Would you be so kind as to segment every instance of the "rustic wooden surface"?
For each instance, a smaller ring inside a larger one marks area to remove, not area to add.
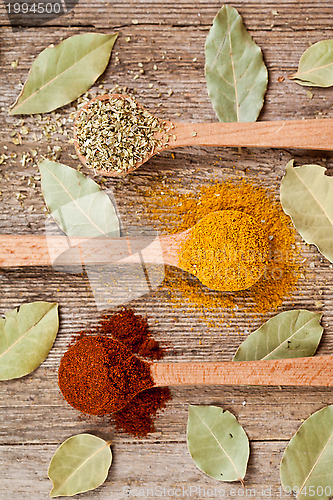
[[[217,404],[235,414],[251,439],[251,456],[245,483],[247,489],[254,489],[256,498],[291,498],[280,490],[279,463],[286,445],[303,420],[315,411],[333,402],[332,390],[327,388],[178,388],[173,390],[173,399],[156,423],[157,432],[144,439],[134,439],[124,433],[115,433],[107,419],[85,418],[65,403],[59,392],[56,380],[59,360],[73,334],[85,326],[90,327],[96,324],[101,314],[96,308],[87,277],[40,268],[1,270],[0,312],[34,300],[58,301],[60,305],[61,327],[55,344],[44,365],[21,380],[0,383],[0,459],[0,499],[47,499],[51,485],[47,477],[48,464],[58,445],[71,435],[83,432],[90,432],[113,441],[114,462],[106,483],[97,490],[77,497],[98,499],[161,498],[156,487],[166,488],[164,498],[171,498],[175,488],[185,488],[180,497],[204,498],[204,489],[215,488],[227,498],[242,498],[246,494],[239,483],[219,483],[202,474],[193,464],[186,447],[187,404]],[[44,232],[46,217],[36,165],[21,165],[21,154],[37,147],[43,155],[49,146],[62,145],[61,161],[74,167],[78,163],[70,156],[75,151],[65,135],[39,139],[40,124],[36,118],[25,118],[28,127],[37,134],[37,139],[30,133],[23,137],[22,145],[14,146],[11,134],[20,118],[8,116],[8,107],[15,99],[35,56],[50,43],[57,43],[63,38],[88,31],[119,32],[111,61],[105,73],[95,87],[103,81],[107,91],[116,84],[137,90],[140,102],[160,116],[186,121],[215,121],[215,116],[207,96],[204,74],[204,42],[213,18],[222,3],[216,0],[153,0],[90,2],[83,0],[68,14],[36,28],[30,20],[22,19],[23,28],[11,28],[2,3],[0,7],[1,35],[1,153],[18,152],[18,157],[0,165],[0,233],[27,234]],[[269,87],[261,119],[269,120],[301,118],[332,117],[333,89],[307,89],[297,85],[286,77],[296,69],[299,58],[310,43],[332,37],[332,0],[275,1],[243,0],[232,3],[239,11],[252,35],[262,48],[269,71]],[[279,185],[287,161],[294,157],[298,165],[310,162],[327,166],[332,175],[332,153],[303,152],[299,150],[184,148],[172,156],[170,152],[154,158],[143,168],[123,180],[105,180],[104,187],[113,189],[125,227],[140,223],[141,201],[136,188],[154,183],[158,173],[166,178],[179,179],[190,189],[192,182],[206,182],[215,177],[222,179],[246,172],[247,176],[260,179],[278,193]],[[183,311],[172,309],[163,286],[130,304],[139,313],[146,314],[156,336],[167,349],[166,361],[230,360],[244,335],[256,328],[274,312],[255,318],[240,312],[212,328],[194,311],[185,307]],[[292,298],[285,301],[280,310],[296,307],[323,312],[324,335],[318,352],[325,355],[333,352],[333,267],[312,247],[303,250],[308,262],[314,263]],[[143,63],[145,73],[135,80],[139,62]],[[10,63],[18,59],[18,66],[14,69]],[[61,117],[69,111],[59,110]]]

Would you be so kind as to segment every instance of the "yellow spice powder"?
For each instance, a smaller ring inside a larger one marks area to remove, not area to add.
[[[264,274],[250,289],[234,292],[215,292],[207,288],[195,278],[171,268],[166,269],[165,285],[169,288],[171,301],[177,306],[182,307],[185,299],[189,306],[202,311],[202,316],[213,314],[223,317],[223,310],[229,311],[240,309],[250,312],[263,313],[277,309],[288,296],[295,290],[298,279],[300,258],[296,242],[296,233],[289,218],[284,212],[279,202],[275,200],[272,192],[266,188],[244,179],[239,179],[201,186],[196,193],[182,194],[179,186],[173,185],[169,187],[164,185],[145,190],[144,207],[147,216],[154,222],[156,229],[170,234],[186,230],[192,227],[204,217],[212,212],[224,210],[237,210],[252,217],[261,226],[263,235],[268,235],[269,247],[268,260]]]
[[[179,258],[179,266],[197,277],[208,289],[223,291],[233,291],[244,290],[251,287],[264,273],[266,267],[268,254],[268,236],[259,223],[249,215],[237,210],[221,210],[208,214],[196,224],[181,246]]]

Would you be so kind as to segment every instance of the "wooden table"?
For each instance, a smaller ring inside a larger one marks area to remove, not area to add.
[[[304,419],[320,408],[333,403],[333,395],[330,389],[220,387],[177,389],[172,390],[173,399],[156,423],[157,432],[144,439],[134,439],[123,433],[114,433],[107,419],[85,418],[64,402],[57,385],[57,370],[60,358],[73,334],[83,328],[96,325],[101,313],[97,311],[87,278],[58,272],[51,268],[1,269],[1,313],[22,303],[38,300],[58,301],[60,305],[61,326],[54,347],[41,367],[24,379],[0,383],[1,440],[0,447],[0,499],[46,499],[51,488],[47,475],[48,464],[55,450],[67,437],[82,432],[90,432],[112,441],[114,461],[106,483],[97,490],[77,497],[98,499],[159,498],[157,487],[166,488],[164,498],[171,498],[175,488],[181,488],[180,497],[204,498],[209,488],[224,490],[226,498],[242,498],[246,494],[239,483],[220,483],[202,474],[193,463],[185,445],[188,404],[216,404],[232,412],[244,427],[251,441],[251,455],[245,483],[247,489],[253,489],[256,498],[291,498],[280,491],[279,463],[287,443]],[[207,94],[204,73],[204,42],[213,18],[222,4],[216,0],[156,0],[93,2],[82,0],[70,13],[41,26],[31,26],[12,30],[2,3],[1,10],[1,153],[15,152],[18,156],[0,165],[0,233],[41,234],[45,231],[46,213],[36,164],[24,163],[22,154],[34,148],[47,155],[47,147],[61,146],[60,161],[73,167],[77,166],[72,145],[64,135],[38,138],[43,118],[25,118],[29,131],[19,146],[12,143],[12,133],[20,118],[9,116],[7,110],[18,94],[18,83],[25,81],[30,66],[37,54],[49,44],[78,33],[91,32],[120,32],[110,64],[101,79],[108,90],[116,84],[137,90],[140,102],[159,115],[183,121],[215,121],[215,116]],[[262,49],[269,71],[269,86],[261,120],[332,117],[333,89],[304,88],[289,80],[288,75],[295,71],[300,57],[309,44],[332,37],[332,0],[274,1],[240,0],[233,3],[243,17],[247,27]],[[296,164],[315,163],[326,166],[332,175],[332,154],[284,150],[251,150],[188,148],[156,157],[134,174],[121,180],[104,180],[103,187],[113,189],[124,224],[130,227],[140,211],[141,202],[135,187],[153,184],[158,176],[174,179],[182,178],[190,190],[192,180],[208,182],[215,177],[224,179],[245,171],[247,176],[260,179],[277,193],[287,160],[295,158]],[[174,310],[168,301],[166,290],[162,287],[130,304],[139,313],[147,315],[153,332],[167,350],[166,361],[230,360],[244,336],[274,315],[274,311],[256,318],[238,312],[222,326],[209,327],[192,309]],[[298,292],[280,309],[303,308],[323,312],[324,335],[317,353],[324,354],[333,353],[333,266],[312,247],[304,250],[307,265],[312,261],[311,275],[302,280]],[[144,74],[139,73],[138,62],[143,64]],[[10,64],[18,60],[17,68]]]

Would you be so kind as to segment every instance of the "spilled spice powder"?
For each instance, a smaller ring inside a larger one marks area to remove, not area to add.
[[[152,360],[160,360],[164,355],[164,350],[160,347],[158,343],[151,335],[146,318],[136,314],[129,308],[124,308],[118,313],[108,316],[104,316],[99,326],[98,331],[111,336],[130,348],[133,353]],[[168,387],[157,387],[142,392],[132,399],[130,403],[121,410],[113,414],[113,417],[116,429],[121,429],[137,437],[143,437],[155,431],[154,424],[154,419],[157,413],[165,408],[166,404],[171,398],[171,394]]]
[[[143,437],[155,431],[154,422],[154,418],[157,412],[165,408],[166,404],[171,398],[171,394],[168,387],[157,387],[139,393],[126,407],[114,414],[114,421],[117,429],[121,429],[134,436],[139,437]]]
[[[59,386],[67,402],[84,413],[96,415],[106,415],[111,414],[117,429],[122,429],[136,437],[142,437],[155,431],[154,420],[158,412],[165,408],[167,401],[171,399],[171,394],[168,387],[154,388],[142,391],[119,411],[112,413],[112,407],[115,401],[110,398],[110,393],[120,400],[134,389],[134,393],[152,384],[147,363],[137,358],[129,357],[127,353],[136,354],[150,360],[160,360],[164,354],[163,350],[152,336],[146,318],[136,314],[132,309],[125,308],[115,314],[104,316],[95,330],[83,331],[76,337],[61,360],[58,377]],[[113,339],[120,341],[123,345],[116,343]]]
[[[98,328],[98,333],[110,335],[124,344],[131,348],[132,352],[149,359],[159,360],[163,357],[164,353],[159,344],[151,335],[148,323],[146,318],[135,314],[134,310],[127,308],[121,309],[121,311],[109,316],[104,316],[101,321]]]
[[[223,210],[237,210],[249,215],[262,225],[263,231],[269,236],[269,257],[266,271],[256,284],[246,290],[235,292],[215,292],[206,288],[195,278],[170,268],[166,268],[165,284],[170,293],[170,299],[175,307],[184,307],[184,299],[189,307],[201,311],[203,319],[211,317],[212,313],[222,318],[224,310],[231,312],[240,309],[247,312],[258,314],[277,309],[288,296],[295,290],[299,275],[300,258],[296,238],[296,233],[289,218],[284,212],[281,205],[274,197],[274,193],[258,183],[251,182],[246,179],[241,179],[214,183],[202,186],[194,193],[182,193],[180,185],[164,183],[144,190],[143,202],[146,215],[154,224],[155,228],[163,232],[176,233],[191,228],[205,216],[213,212]]]

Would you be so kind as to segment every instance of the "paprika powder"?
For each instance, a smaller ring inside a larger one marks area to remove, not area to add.
[[[146,318],[136,314],[132,309],[125,308],[115,314],[104,316],[95,330],[80,332],[61,360],[58,377],[59,386],[66,400],[74,407],[85,413],[96,415],[103,415],[110,414],[115,401],[111,398],[125,398],[129,392],[141,390],[151,384],[149,365],[138,358],[134,361],[129,362],[130,355],[134,353],[146,358],[157,360],[162,358],[164,354],[163,350],[152,336]],[[171,396],[169,388],[162,387],[149,389],[139,393],[123,409],[112,414],[113,420],[117,429],[121,429],[137,437],[142,437],[154,431],[154,419],[158,411],[163,409]],[[112,342],[112,338],[120,341],[130,349],[122,348],[117,342]],[[124,375],[126,370],[125,384],[119,385]],[[115,366],[115,355],[121,362]]]
[[[149,364],[132,355],[129,349],[121,343],[105,336],[82,336],[75,344],[71,346],[61,359],[59,370],[59,387],[67,402],[75,408],[83,412],[94,415],[105,415],[113,412],[115,408],[123,408],[132,396],[145,389],[153,386],[153,381],[151,377]]]

